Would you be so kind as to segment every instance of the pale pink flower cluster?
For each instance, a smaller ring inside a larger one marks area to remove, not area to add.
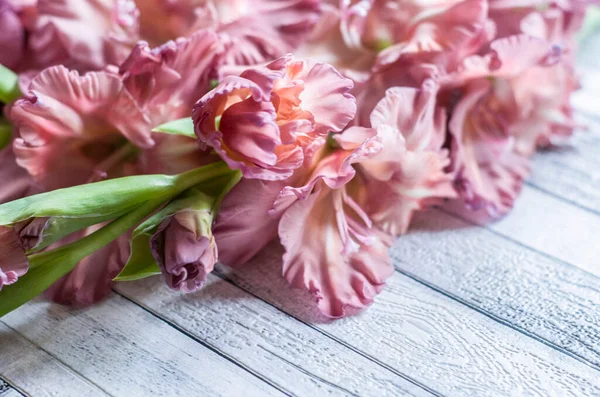
[[[22,98],[4,106],[4,115],[14,125],[14,142],[0,153],[0,170],[5,176],[0,192],[2,202],[35,193],[129,175],[162,173],[175,174],[221,160],[244,177],[225,197],[213,223],[201,211],[183,211],[165,220],[151,240],[153,253],[170,287],[188,292],[200,288],[217,261],[232,266],[244,264],[276,237],[284,247],[282,274],[293,287],[304,288],[314,295],[321,311],[329,317],[342,317],[348,308],[362,308],[371,303],[395,269],[388,253],[395,238],[407,232],[414,213],[444,200],[461,200],[468,208],[485,210],[493,218],[509,212],[530,170],[530,158],[537,148],[558,144],[576,128],[568,97],[578,87],[573,65],[576,32],[580,28],[587,4],[581,1],[455,0],[19,0],[0,0],[0,63],[20,74]],[[72,304],[91,304],[105,295],[130,254],[126,235],[86,259],[47,292],[55,301]],[[13,235],[2,232],[0,248],[15,266],[0,265],[0,288],[16,281],[28,268]],[[151,132],[157,125],[192,116],[197,139]],[[34,222],[15,228],[23,245],[36,239],[45,225]],[[90,228],[67,238],[76,239],[94,230]]]

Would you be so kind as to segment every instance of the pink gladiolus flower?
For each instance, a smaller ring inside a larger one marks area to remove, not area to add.
[[[142,148],[152,146],[154,142],[151,137],[149,120],[126,89],[119,76],[105,72],[91,72],[82,76],[61,66],[57,66],[45,70],[33,79],[29,87],[29,97],[17,101],[11,109],[10,118],[18,129],[20,137],[15,140],[14,149],[18,164],[28,170],[36,182],[49,190],[84,183],[111,175],[123,176],[123,160],[132,153],[131,147],[123,144],[128,141]]]
[[[332,67],[326,64],[295,60],[290,56],[285,56],[263,66],[246,70],[239,76],[226,76],[214,89],[199,100],[194,109],[193,116],[196,132],[201,142],[213,147],[218,154],[234,169],[240,169],[246,178],[270,180],[286,179],[302,164],[304,147],[316,138],[329,132],[342,130],[353,117],[356,111],[355,99],[348,93],[352,87],[352,81],[343,77]]]
[[[387,252],[391,243],[390,237],[374,227],[368,215],[359,204],[360,197],[365,194],[365,187],[359,179],[353,179],[355,171],[352,165],[359,163],[377,154],[382,148],[374,130],[357,127],[352,127],[341,134],[332,136],[338,148],[329,154],[326,146],[314,152],[313,157],[307,160],[307,165],[311,164],[312,171],[305,186],[284,188],[273,211],[283,211],[279,227],[280,240],[286,251],[283,258],[283,275],[293,287],[306,289],[316,296],[319,309],[326,315],[332,317],[342,317],[348,307],[363,308],[373,302],[373,298],[382,290],[386,278],[392,274],[393,266]]]
[[[194,32],[208,27],[212,27],[215,22],[214,7],[210,6],[210,1],[204,0],[134,0],[140,12],[140,33],[142,39],[148,41],[151,45],[156,46],[160,45],[168,41],[187,36]]]
[[[385,65],[394,63],[404,56],[413,56],[425,53],[440,54],[460,58],[477,50],[483,40],[489,36],[491,27],[487,20],[487,2],[483,0],[443,0],[425,3],[413,2],[402,3],[395,0],[351,0],[342,2],[342,10],[343,14],[342,29],[345,41],[349,47],[362,48],[377,52],[383,50],[378,56],[378,65]]]
[[[453,185],[453,176],[444,171],[450,162],[447,150],[442,149],[445,139],[446,118],[444,110],[436,105],[437,84],[428,79],[421,89],[394,87],[388,90],[371,115],[371,125],[378,129],[378,136],[383,140],[383,149],[380,154],[360,163],[359,167],[372,198],[368,199],[366,208],[375,224],[391,236],[406,233],[414,212],[438,201],[443,198],[455,198],[456,194]]]
[[[151,240],[153,255],[159,265],[169,287],[186,292],[194,292],[203,286],[206,281],[207,276],[213,269],[218,257],[217,246],[211,231],[213,216],[207,211],[200,211],[190,209],[178,213],[162,222],[158,230]]]
[[[267,61],[285,54],[293,50],[307,38],[318,18],[321,0],[291,0],[287,1],[271,0],[225,0],[213,1],[207,0],[206,4],[214,16],[213,26],[222,36],[231,40],[232,45],[225,55],[225,62],[231,64],[244,64],[249,65]]]
[[[352,79],[356,83],[368,79],[372,68],[375,62],[375,54],[360,48],[351,47],[347,46],[343,39],[341,30],[342,12],[338,5],[324,3],[321,7],[322,9],[319,19],[307,41],[294,51],[295,56],[308,58],[332,65],[345,76]]]
[[[186,36],[199,29],[209,29],[218,32],[223,40],[231,43],[223,58],[229,65],[250,65],[267,61],[280,56],[295,49],[310,33],[319,15],[319,0],[291,0],[287,1],[271,0],[202,0],[198,1],[188,0],[138,0],[137,4],[141,11],[142,37],[154,44],[182,36]]]
[[[500,2],[494,2],[495,6],[491,15],[498,24],[504,24],[501,33],[512,34],[524,33],[551,43],[561,52],[560,60],[553,66],[532,66],[511,81],[511,87],[514,92],[516,104],[523,115],[521,125],[515,129],[516,149],[524,155],[531,155],[539,147],[544,147],[560,143],[573,134],[576,124],[573,118],[573,111],[569,102],[570,94],[578,88],[578,83],[574,69],[575,41],[575,34],[581,26],[584,9],[576,8],[567,12],[554,5],[543,11],[539,11],[533,6],[527,8],[528,12],[516,14]]]
[[[121,66],[119,72],[123,77],[125,86],[139,105],[148,116],[154,126],[183,117],[190,116],[192,107],[197,100],[209,90],[210,80],[210,75],[215,65],[215,58],[223,49],[215,33],[208,31],[200,31],[187,38],[181,38],[175,41],[170,41],[152,50],[145,42],[138,43],[129,56]]]
[[[75,0],[38,0],[26,21],[28,33],[27,54],[30,59],[30,68],[44,68],[52,65],[61,64],[83,71],[100,69],[109,63],[117,64],[124,60],[138,38],[138,12],[132,0],[85,1]]]
[[[502,216],[510,210],[522,186],[523,180],[529,173],[529,162],[526,156],[521,155],[515,146],[523,120],[523,115],[516,100],[511,84],[530,68],[548,66],[556,61],[556,52],[546,41],[527,36],[521,35],[498,40],[491,44],[491,52],[484,56],[475,56],[467,58],[459,70],[448,77],[449,87],[454,87],[448,95],[452,97],[458,94],[458,100],[451,98],[452,116],[449,125],[451,137],[452,168],[457,174],[457,189],[467,204],[476,209],[485,208],[491,216]]]

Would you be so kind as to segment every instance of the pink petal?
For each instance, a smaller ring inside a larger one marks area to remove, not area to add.
[[[436,105],[437,84],[430,80],[426,80],[420,89],[405,87],[396,87],[388,89],[384,98],[380,101],[371,114],[371,125],[375,127],[387,125],[397,128],[405,139],[407,149],[413,151],[419,151],[432,148],[438,151],[445,139],[445,128],[446,120],[444,110]]]
[[[304,89],[299,96],[302,108],[309,111],[314,118],[317,127],[316,132],[322,135],[330,131],[339,132],[354,118],[356,111],[356,99],[349,93],[353,86],[352,80],[345,78],[330,65],[326,64],[307,61],[303,62],[298,61],[288,66],[290,79],[304,81]]]
[[[143,151],[139,154],[136,163],[142,173],[147,174],[166,174],[173,175],[216,162],[220,160],[218,156],[207,150],[203,150],[195,139],[187,137],[167,134],[157,133],[154,138],[156,144],[151,148]]]
[[[378,64],[382,65],[394,63],[402,56],[407,54],[432,53],[448,53],[452,56],[457,56],[459,59],[474,52],[478,49],[479,39],[481,32],[486,29],[486,23],[488,4],[485,0],[465,0],[447,7],[432,7],[430,11],[423,7],[422,13],[414,16],[406,38],[396,45],[382,51],[378,58]]]
[[[151,45],[159,45],[170,40],[174,40],[180,37],[187,36],[196,31],[203,29],[214,29],[217,24],[217,20],[216,11],[209,1],[185,0],[139,0],[135,2],[140,11],[140,29],[142,39],[151,43]]]
[[[268,215],[269,210],[273,207],[275,200],[285,185],[287,181],[266,181],[246,179],[242,179],[225,197],[220,207],[213,230],[219,251],[219,261],[229,266],[241,265],[247,262],[272,240],[277,234],[278,217]]]
[[[10,112],[10,119],[18,129],[21,138],[15,140],[14,148],[18,163],[29,171],[34,179],[50,189],[84,183],[94,176],[96,165],[115,150],[124,137],[140,147],[151,147],[154,143],[151,137],[149,121],[139,109],[118,76],[105,72],[91,72],[82,76],[61,66],[57,66],[45,70],[33,79],[30,85],[30,96],[15,103]],[[93,152],[88,150],[95,144]]]
[[[149,115],[153,121],[153,125],[158,125],[168,121],[188,116],[193,105],[209,88],[209,75],[213,70],[215,58],[220,49],[217,36],[211,31],[200,31],[193,34],[188,38],[168,42],[151,50],[146,43],[140,42],[120,68],[120,73],[124,75],[125,84],[128,90]]]
[[[375,236],[363,244],[347,241],[351,238],[348,223],[358,223],[362,221],[353,219],[344,210],[343,191],[333,191],[324,188],[321,192],[313,194],[306,199],[297,202],[285,212],[280,222],[279,231],[280,240],[286,251],[283,258],[283,274],[292,287],[304,288],[315,295],[319,308],[325,315],[336,318],[344,316],[348,307],[363,308],[373,302],[373,298],[379,293],[384,285],[385,279],[393,273],[393,267],[388,254],[388,246]],[[348,244],[354,247],[349,252]]]
[[[37,15],[34,25],[30,27],[29,46],[36,59],[37,68],[42,68],[61,63],[80,70],[98,70],[111,63],[117,64],[124,60],[137,39],[138,33],[138,12],[133,0],[84,1],[76,0],[39,0],[37,6]]]
[[[274,204],[271,214],[281,213],[298,199],[305,200],[321,182],[331,189],[340,189],[355,176],[355,170],[352,165],[374,156],[382,150],[382,144],[376,136],[376,130],[359,127],[351,127],[342,133],[332,136],[341,149],[329,153],[323,138],[315,141],[307,151],[307,156],[305,160],[305,170],[300,170],[301,175],[306,169],[310,170],[309,174],[295,177],[302,182],[292,184],[282,189]]]
[[[513,138],[507,134],[510,123],[511,107],[515,106],[513,102],[507,105],[509,110],[495,108],[491,110],[486,108],[486,95],[490,95],[490,84],[486,79],[472,84],[461,101],[456,106],[449,127],[452,138],[452,158],[453,168],[457,174],[457,190],[468,205],[475,209],[485,208],[493,216],[502,216],[510,210],[522,186],[524,178],[529,174],[529,160],[515,152]],[[487,112],[496,116],[496,121],[485,116]],[[477,130],[472,126],[477,122]]]
[[[129,258],[129,242],[127,236],[122,236],[113,242],[79,262],[75,269],[54,283],[45,293],[47,297],[57,303],[76,306],[87,306],[95,303],[105,298],[110,291],[113,283],[112,279],[118,275]],[[81,238],[87,232],[83,231],[67,238],[66,242],[73,238]]]

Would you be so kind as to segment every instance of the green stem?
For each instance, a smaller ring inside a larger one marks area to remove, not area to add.
[[[12,71],[4,66],[0,64],[0,102],[9,103],[18,98],[21,94],[20,90],[18,86],[18,76]]]
[[[54,250],[38,253],[29,256],[30,270],[14,284],[3,287],[0,291],[0,316],[7,314],[41,293],[49,287],[57,280],[72,270],[81,260],[107,245],[137,224],[162,204],[163,199],[146,202],[131,212],[119,218],[93,233],[75,242],[66,245]]]

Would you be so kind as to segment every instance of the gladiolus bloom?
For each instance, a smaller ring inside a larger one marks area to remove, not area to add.
[[[199,100],[194,109],[193,116],[196,133],[201,142],[210,146],[234,169],[240,169],[246,178],[270,180],[285,179],[303,164],[303,147],[318,137],[326,134],[330,131],[341,131],[354,116],[356,109],[354,97],[349,94],[353,82],[343,77],[332,67],[326,64],[298,60],[286,55],[264,66],[246,70],[239,76],[226,76],[214,89]]]

